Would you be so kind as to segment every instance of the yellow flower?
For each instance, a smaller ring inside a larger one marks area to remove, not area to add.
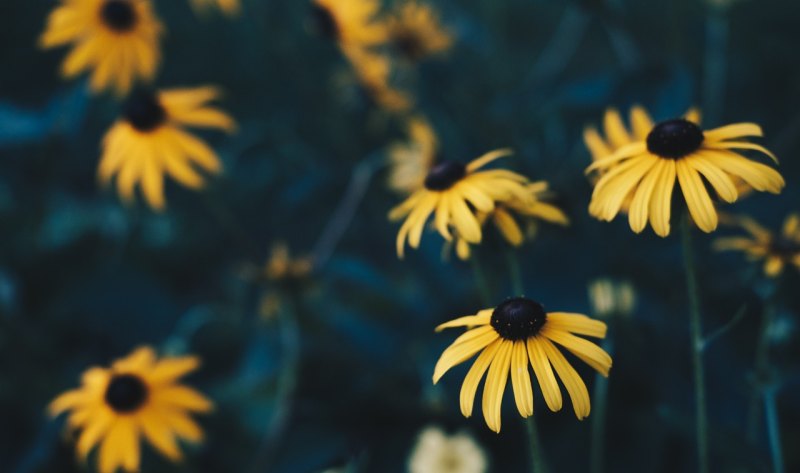
[[[53,417],[69,411],[67,423],[70,428],[80,430],[76,446],[79,457],[84,461],[92,449],[99,444],[98,468],[101,473],[114,473],[119,467],[129,472],[138,472],[140,467],[139,435],[143,435],[146,440],[162,454],[174,462],[183,458],[176,439],[197,443],[203,440],[202,430],[188,414],[195,412],[210,412],[213,408],[212,402],[196,391],[178,383],[178,379],[197,369],[200,361],[194,356],[158,358],[150,347],[141,347],[122,359],[115,361],[110,368],[92,367],[83,374],[81,387],[61,394],[49,405],[49,412]]]
[[[569,225],[569,219],[559,208],[552,204],[544,201],[549,196],[548,183],[544,181],[529,183],[526,187],[531,199],[523,200],[515,197],[506,202],[498,203],[491,212],[478,212],[477,217],[482,226],[487,222],[492,222],[504,239],[513,246],[518,247],[522,245],[526,238],[533,238],[537,231],[537,220],[564,226]],[[469,259],[471,255],[470,244],[464,238],[456,237],[456,253],[460,259],[465,260]],[[514,216],[514,213],[526,220],[528,229],[524,233]]]
[[[388,37],[386,23],[375,20],[381,5],[378,0],[312,0],[315,25],[319,32],[335,41],[342,47],[359,46],[375,46],[385,43]]]
[[[742,139],[747,137],[762,136],[761,127],[751,123],[740,123],[704,131],[695,122],[682,118],[665,121],[654,125],[645,113],[633,115],[634,136],[625,144],[626,131],[620,122],[614,120],[607,123],[609,139],[616,149],[609,155],[598,159],[587,169],[587,173],[597,172],[598,176],[589,210],[592,215],[601,220],[610,221],[619,213],[626,199],[630,199],[629,222],[633,232],[640,233],[647,225],[648,219],[656,234],[665,238],[670,232],[670,221],[672,193],[677,180],[694,223],[706,233],[715,230],[718,224],[718,215],[704,180],[708,182],[722,200],[729,203],[736,201],[740,194],[733,179],[738,177],[755,190],[779,194],[785,184],[781,174],[768,166],[745,158],[736,150],[755,150],[767,155],[777,162],[777,158],[763,146]],[[645,130],[650,131],[642,138]]]
[[[737,237],[719,238],[714,243],[714,248],[719,251],[733,250],[743,252],[752,261],[763,261],[763,270],[766,275],[773,278],[780,276],[786,265],[793,265],[800,271],[800,214],[794,213],[786,218],[780,234],[775,235],[752,219],[748,217],[737,217],[732,223],[749,233],[750,237]]]
[[[161,211],[165,206],[163,176],[168,174],[181,184],[192,189],[203,188],[204,178],[196,171],[195,165],[211,173],[221,172],[221,164],[216,154],[205,142],[186,132],[184,126],[222,129],[231,133],[235,128],[235,122],[226,114],[208,104],[220,95],[218,89],[211,87],[183,89],[173,89],[156,92],[144,90],[137,91],[127,100],[122,116],[107,133],[103,142],[103,155],[98,168],[99,179],[104,184],[108,184],[114,175],[118,176],[116,182],[119,194],[125,202],[132,202],[134,185],[140,183],[144,196],[151,208]]]
[[[586,385],[556,345],[561,346],[604,376],[608,376],[612,361],[610,356],[597,345],[575,335],[604,338],[607,330],[606,324],[579,314],[556,312],[547,313],[541,303],[522,297],[505,300],[497,308],[481,310],[475,315],[462,317],[438,326],[436,331],[454,327],[470,327],[444,351],[435,367],[433,378],[434,385],[450,369],[480,352],[463,382],[460,397],[461,412],[466,418],[471,416],[477,388],[487,369],[488,373],[483,391],[482,409],[488,428],[499,433],[501,426],[501,404],[510,372],[516,406],[522,418],[533,415],[533,389],[528,367],[530,363],[548,408],[558,412],[562,406],[562,395],[556,376],[560,378],[570,396],[575,414],[581,420],[590,414],[590,400]]]
[[[71,78],[91,69],[90,88],[96,92],[112,88],[119,95],[127,94],[137,80],[149,81],[154,77],[160,60],[159,42],[163,27],[155,16],[150,0],[61,0],[61,4],[50,14],[46,29],[39,41],[41,47],[48,49],[73,43],[74,47],[62,64],[62,75]]]
[[[433,165],[438,151],[438,138],[428,122],[423,117],[415,117],[408,120],[407,126],[409,137],[409,142],[394,143],[389,147],[388,154],[390,165],[390,171],[388,179],[388,185],[391,190],[403,194],[409,194],[423,187],[425,178]]]
[[[240,0],[191,0],[191,4],[194,10],[199,13],[205,13],[212,7],[216,7],[218,8],[227,15],[232,16],[239,14],[241,7]]]
[[[525,186],[528,182],[527,178],[511,171],[498,169],[478,171],[484,166],[497,159],[510,155],[511,151],[507,149],[500,149],[485,154],[467,165],[453,161],[442,161],[433,167],[424,180],[424,187],[416,191],[402,203],[390,211],[389,217],[391,221],[406,218],[398,233],[396,242],[398,257],[403,258],[406,239],[412,248],[418,248],[426,221],[435,212],[435,228],[446,240],[452,240],[452,235],[448,227],[453,226],[460,237],[470,243],[480,243],[482,236],[481,226],[470,205],[478,212],[492,212],[497,202],[504,202],[516,198],[528,203],[532,198]]]
[[[398,6],[394,15],[389,18],[388,25],[390,40],[396,49],[406,58],[411,61],[415,61],[447,51],[453,45],[453,37],[441,24],[437,12],[429,5],[420,3],[416,0],[406,0]]]
[[[487,471],[488,465],[485,453],[472,437],[464,433],[460,433],[450,436],[446,435],[439,427],[427,427],[420,433],[416,444],[409,459],[408,466],[409,473],[483,473]]]
[[[593,308],[593,314],[598,317],[603,318],[614,316],[626,316],[631,314],[636,304],[636,295],[633,286],[627,281],[618,282],[606,278],[602,278],[591,282],[588,287],[589,299]]]

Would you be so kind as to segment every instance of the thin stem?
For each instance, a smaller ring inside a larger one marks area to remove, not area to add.
[[[470,257],[470,261],[472,268],[476,286],[478,290],[482,305],[487,308],[491,303],[491,294],[485,274],[476,251],[474,251]]]
[[[521,273],[518,257],[513,250],[508,250],[506,253],[506,257],[508,262],[513,295],[516,296],[524,296],[524,290]]]
[[[593,408],[591,438],[590,465],[590,473],[602,473],[605,469],[605,443],[608,395],[608,378],[596,372],[592,399],[593,401]],[[609,355],[613,355],[613,341],[608,335],[603,341],[601,346]]]
[[[545,473],[546,471],[544,460],[542,456],[542,452],[540,440],[535,420],[533,416],[531,416],[525,419],[530,448],[530,465],[532,473]]]
[[[761,323],[759,327],[754,363],[753,376],[754,376],[747,417],[747,438],[752,443],[756,443],[761,425],[761,402],[764,395],[764,389],[768,382],[770,365],[769,352],[770,345],[769,340],[769,331],[772,324],[776,310],[780,285],[779,279],[773,288],[764,305]]]
[[[691,336],[692,363],[694,372],[696,435],[698,462],[698,473],[705,473],[709,472],[708,447],[708,428],[706,406],[706,392],[703,359],[703,339],[699,289],[697,281],[696,268],[692,245],[692,230],[690,216],[686,213],[681,224],[684,261],[689,300]]]
[[[782,448],[780,432],[779,419],[777,412],[776,393],[774,388],[770,388],[765,391],[764,396],[764,405],[768,432],[768,436],[773,468],[773,473],[784,473],[784,468]]]

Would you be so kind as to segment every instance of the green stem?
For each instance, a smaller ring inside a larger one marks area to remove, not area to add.
[[[532,416],[525,419],[530,448],[530,465],[532,473],[544,473],[546,472],[538,431],[534,417]]]
[[[776,393],[774,388],[769,388],[764,393],[764,404],[770,449],[772,459],[773,473],[784,473],[784,467],[780,431],[779,420],[777,412]]]
[[[605,470],[604,466],[605,462],[605,438],[608,398],[608,378],[596,372],[592,399],[593,403],[590,461],[590,473],[601,473]],[[613,351],[613,344],[609,335],[603,341],[601,346],[610,356]]]
[[[770,360],[769,359],[769,330],[772,325],[777,303],[780,281],[777,281],[764,305],[761,323],[759,327],[757,344],[755,354],[753,387],[750,398],[747,420],[747,436],[750,443],[755,443],[758,437],[761,418],[762,398],[764,394],[764,389],[768,382]]]
[[[487,280],[482,266],[480,262],[476,251],[474,251],[470,258],[470,261],[472,268],[476,286],[478,290],[482,305],[485,307],[489,307],[491,303],[491,293],[489,289]]]
[[[508,263],[513,295],[516,297],[524,295],[524,291],[519,262],[517,255],[513,250],[508,250],[506,253]]]
[[[700,301],[695,262],[692,245],[692,232],[690,216],[686,213],[681,224],[684,261],[689,300],[691,337],[692,362],[694,373],[696,432],[696,436],[698,460],[698,473],[705,473],[709,472],[708,445],[708,428],[706,406],[706,397],[705,378],[703,360],[703,340]]]

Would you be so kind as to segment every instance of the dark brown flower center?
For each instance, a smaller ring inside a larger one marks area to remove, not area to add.
[[[466,175],[466,166],[462,163],[451,161],[442,161],[433,167],[429,172],[425,179],[424,184],[428,190],[437,191],[447,190]]]
[[[105,401],[113,410],[119,413],[129,413],[137,410],[144,404],[148,396],[148,392],[147,387],[141,378],[135,375],[129,374],[124,374],[120,375],[114,375],[108,385],[105,394]]]
[[[547,315],[543,306],[537,302],[523,297],[517,297],[505,301],[496,307],[491,317],[491,325],[502,338],[509,340],[524,340],[538,333],[547,321]]]
[[[166,121],[167,115],[163,106],[161,105],[155,92],[146,90],[138,90],[131,94],[124,106],[124,117],[136,130],[143,132],[149,132],[159,127]]]
[[[137,21],[137,14],[133,6],[129,0],[107,0],[104,4],[101,10],[101,17],[106,26],[117,32],[126,32],[132,30]]]
[[[340,34],[338,25],[335,18],[329,10],[319,5],[313,5],[311,13],[314,27],[318,34],[333,40],[338,40]]]
[[[694,123],[684,119],[674,119],[657,124],[649,134],[646,140],[648,150],[652,153],[663,158],[678,159],[688,155],[695,151],[700,147],[704,140],[704,134],[700,127]]]
[[[425,55],[425,48],[424,44],[417,34],[410,32],[405,32],[401,33],[398,33],[394,42],[396,48],[407,58],[413,61],[418,60]]]

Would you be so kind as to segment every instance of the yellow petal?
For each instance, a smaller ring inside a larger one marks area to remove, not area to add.
[[[433,377],[433,383],[436,384],[439,380],[448,370],[470,358],[498,338],[499,336],[492,326],[484,326],[467,331],[455,340],[442,354],[435,367]]]
[[[492,360],[484,387],[482,403],[483,414],[488,427],[494,432],[499,433],[501,428],[501,420],[502,400],[510,369],[511,357],[511,353],[513,346],[513,342],[503,339],[499,349],[494,359]]]
[[[540,333],[543,336],[563,346],[572,353],[607,378],[612,364],[612,358],[601,347],[589,341],[564,331],[555,330],[547,326],[545,326]]]
[[[462,414],[468,419],[472,414],[476,392],[481,379],[495,357],[499,349],[503,342],[501,339],[497,339],[485,348],[476,359],[466,376],[462,385],[460,393],[460,406]]]
[[[717,227],[718,223],[718,217],[714,206],[702,180],[696,171],[684,160],[678,160],[676,166],[678,179],[690,213],[694,221],[701,230],[707,233],[714,231]]]
[[[674,187],[676,176],[676,168],[674,160],[668,160],[659,181],[655,185],[650,205],[650,222],[656,234],[662,237],[668,236],[670,232],[671,199]]]
[[[491,151],[485,154],[469,163],[466,167],[468,173],[474,172],[474,171],[483,167],[491,162],[501,158],[509,156],[513,154],[513,149],[505,148]]]
[[[489,324],[493,309],[487,309],[478,312],[476,315],[464,316],[439,325],[434,331],[439,332],[447,328],[484,325]]]
[[[590,414],[590,403],[589,394],[584,382],[559,350],[550,341],[543,337],[539,337],[538,340],[547,356],[565,387],[571,399],[575,413],[579,420],[582,420]]]
[[[554,412],[559,411],[562,407],[563,402],[561,392],[550,362],[540,341],[540,336],[528,338],[527,343],[528,355],[539,385],[546,403],[549,409]]]
[[[575,334],[599,338],[605,338],[608,326],[604,322],[590,318],[582,314],[559,312],[552,312],[547,314],[546,326],[556,330],[563,330]]]
[[[526,417],[533,415],[533,395],[531,381],[529,373],[528,353],[526,349],[526,342],[520,340],[513,343],[511,359],[511,372],[512,384],[516,405],[521,416]]]
[[[753,123],[741,123],[724,126],[711,130],[704,131],[705,143],[711,143],[736,138],[751,136],[759,137],[763,136],[762,128],[758,125]]]

